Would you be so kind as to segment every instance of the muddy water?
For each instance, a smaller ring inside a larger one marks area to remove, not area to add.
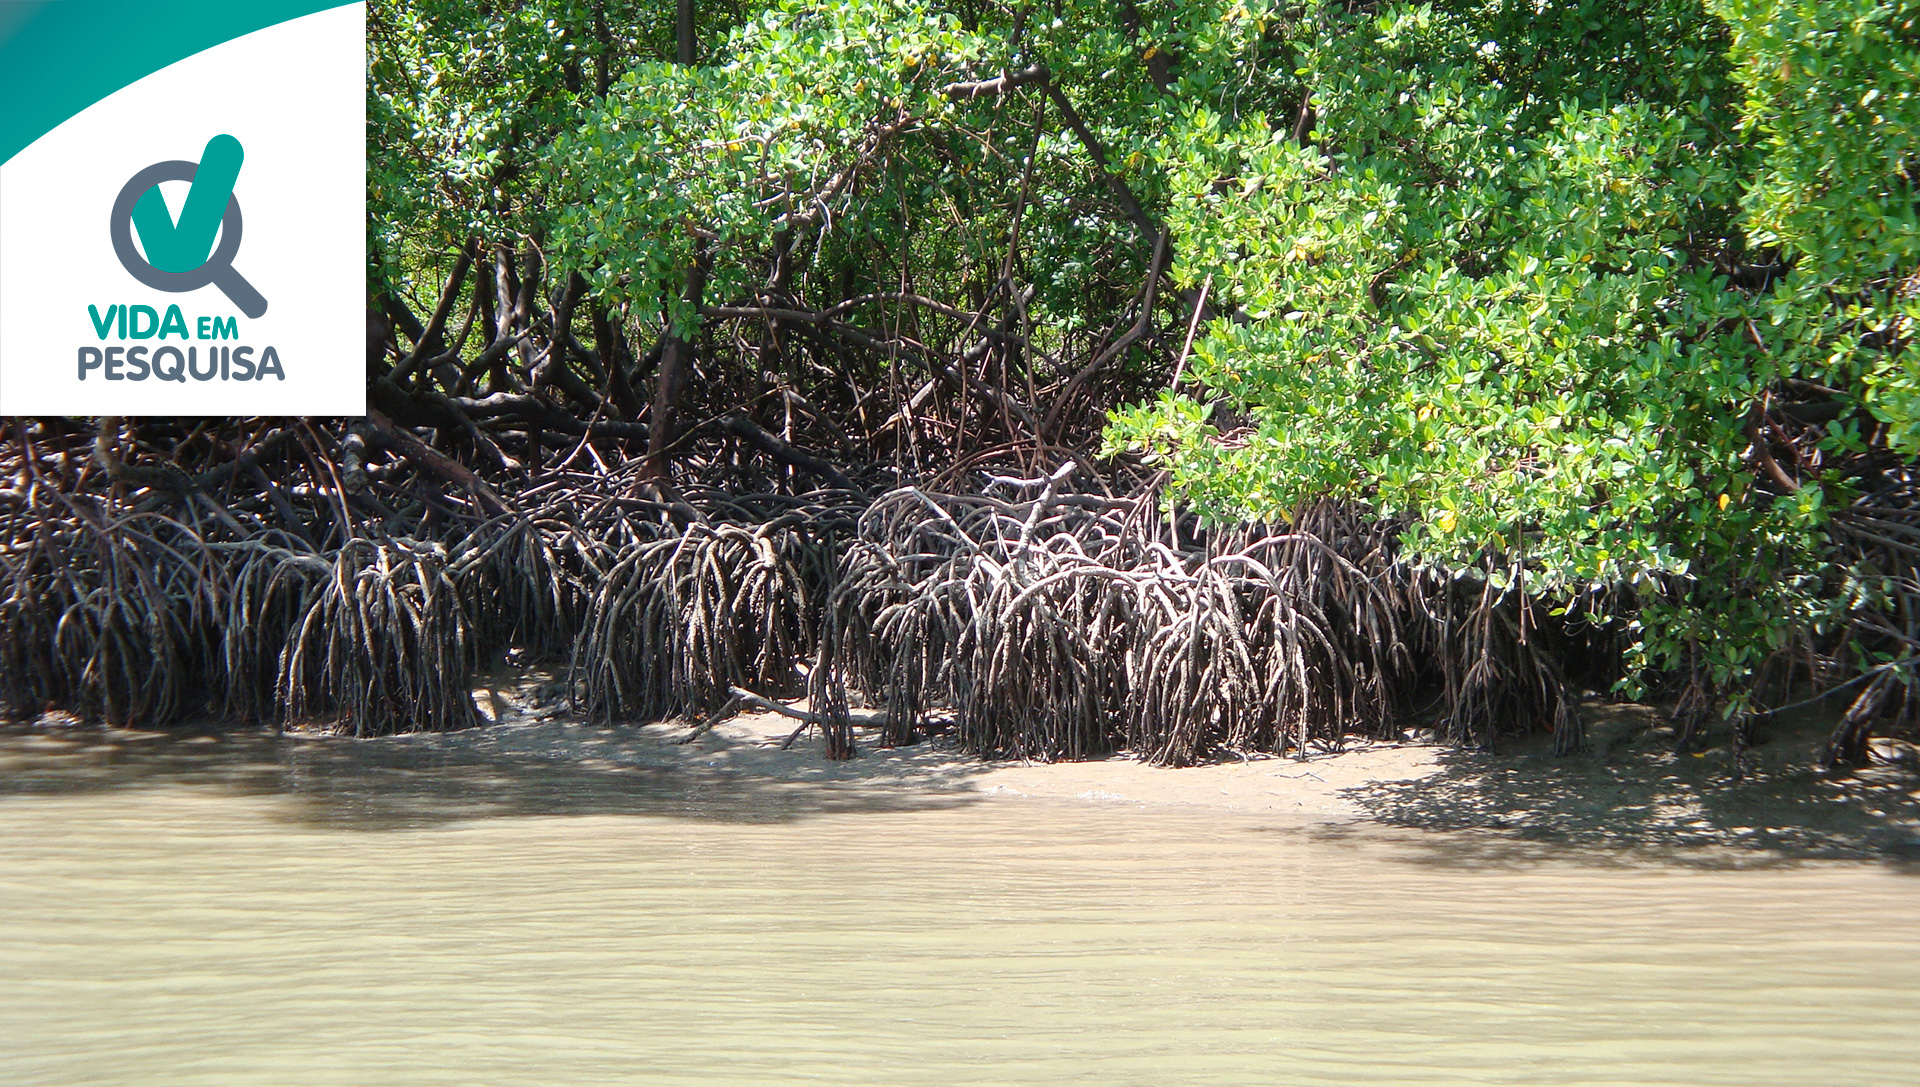
[[[1915,1082],[1920,982],[1920,881],[1898,868],[1857,862],[1722,868],[1510,844],[1489,838],[938,794],[881,797],[835,786],[785,789],[671,773],[556,764],[419,764],[332,746],[319,761],[233,746],[84,758],[51,750],[0,762],[0,1084],[1057,1084],[1890,1084]]]

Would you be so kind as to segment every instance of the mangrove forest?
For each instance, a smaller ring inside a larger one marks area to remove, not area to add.
[[[198,719],[376,734],[476,726],[475,676],[508,663],[542,665],[586,721],[713,720],[746,704],[794,706],[836,759],[855,755],[854,709],[881,723],[861,744],[907,745],[938,734],[982,755],[1060,761],[1122,750],[1170,766],[1257,752],[1298,755],[1420,728],[1462,746],[1536,733],[1578,751],[1592,699],[1639,700],[1672,715],[1682,747],[1752,744],[1781,709],[1823,699],[1835,710],[1827,765],[1861,765],[1871,739],[1920,729],[1920,351],[1920,2],[1884,0],[379,0],[367,5],[366,311],[338,314],[343,352],[364,322],[364,418],[11,418],[0,427],[0,711],[152,727]]]

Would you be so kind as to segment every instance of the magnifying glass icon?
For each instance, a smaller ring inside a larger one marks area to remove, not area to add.
[[[211,284],[219,288],[248,318],[260,318],[268,309],[268,302],[232,265],[242,238],[242,217],[237,197],[230,195],[221,220],[219,244],[203,265],[190,271],[175,273],[156,269],[133,244],[132,217],[136,203],[150,188],[164,181],[193,181],[199,165],[182,159],[155,163],[136,173],[121,190],[112,208],[110,226],[115,253],[128,272],[138,281],[153,289],[174,293],[190,292]]]

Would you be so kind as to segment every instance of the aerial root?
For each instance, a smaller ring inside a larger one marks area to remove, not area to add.
[[[872,499],[849,490],[734,495],[696,486],[660,491],[629,461],[595,475],[561,468],[495,483],[488,501],[444,489],[430,472],[356,451],[349,489],[315,428],[261,422],[247,440],[250,473],[203,471],[181,495],[165,494],[71,468],[87,434],[17,430],[0,459],[21,485],[0,493],[0,713],[30,717],[51,706],[122,725],[160,725],[207,713],[249,723],[331,722],[357,735],[472,726],[475,677],[516,649],[526,659],[565,660],[565,694],[590,721],[686,717],[710,725],[749,695],[775,702],[805,697],[831,757],[855,753],[849,704],[877,705],[881,744],[906,744],[940,731],[983,755],[1044,760],[1086,758],[1125,747],[1158,764],[1184,765],[1233,753],[1308,753],[1356,736],[1390,736],[1426,706],[1451,740],[1484,744],[1500,729],[1551,728],[1571,747],[1580,739],[1557,632],[1530,626],[1514,590],[1408,563],[1396,553],[1397,528],[1352,505],[1324,503],[1301,510],[1291,525],[1210,529],[1165,514],[1150,487],[1117,497],[1073,461],[1031,480],[983,475],[978,494],[900,487]],[[257,466],[269,453],[287,458],[272,476]]]

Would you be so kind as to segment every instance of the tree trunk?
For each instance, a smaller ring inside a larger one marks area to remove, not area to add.
[[[692,65],[696,62],[697,42],[696,38],[694,0],[677,0],[676,37],[676,62],[682,65]]]
[[[669,329],[667,338],[663,341],[656,385],[656,394],[649,422],[649,447],[644,471],[647,477],[657,482],[668,480],[668,452],[678,435],[678,409],[692,357],[692,344],[675,329]],[[685,297],[693,314],[699,314],[703,300],[706,261],[698,258],[689,271]]]

